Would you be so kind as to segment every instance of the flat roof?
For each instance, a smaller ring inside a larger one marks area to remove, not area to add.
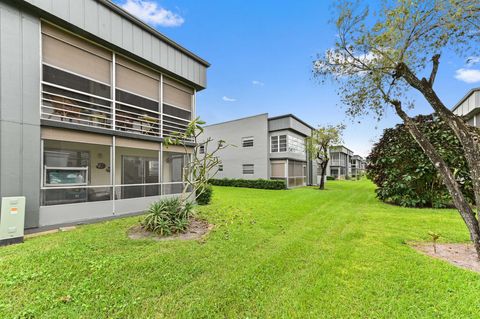
[[[476,87],[478,88],[473,88],[468,91],[464,96],[464,97],[461,98],[459,102],[458,102],[453,106],[451,110],[452,112],[456,110],[460,105],[476,91],[480,91],[480,87]]]
[[[271,117],[269,117],[268,120],[272,120],[279,119],[287,117],[291,117],[295,119],[299,122],[303,124],[313,130],[315,130],[315,128],[310,125],[293,114],[289,113],[291,114],[287,114]]]

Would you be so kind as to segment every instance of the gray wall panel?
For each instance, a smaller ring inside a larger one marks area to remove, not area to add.
[[[99,12],[98,10],[99,26],[99,34],[101,38],[108,39],[109,42],[114,42],[112,41],[111,30],[111,26],[112,22],[109,20],[113,17],[109,13],[108,9],[102,5],[98,6]]]
[[[84,22],[85,11],[84,0],[69,0],[69,8],[70,10],[69,21],[73,24],[83,29],[85,21]]]
[[[40,20],[25,13],[20,13],[18,9],[0,1],[0,197],[7,196],[27,196],[25,227],[33,227],[38,225],[40,164],[40,115],[39,108],[40,92],[39,88],[40,70],[39,66],[40,56]],[[47,6],[49,1],[38,1]]]
[[[133,26],[129,21],[122,19],[122,33],[123,31],[122,41],[123,47],[125,50],[133,52]]]
[[[143,36],[142,30],[138,27],[134,25],[133,26],[133,53],[134,53],[139,56],[142,56],[143,58],[143,39],[142,34]]]
[[[0,90],[2,91],[2,110],[0,120],[19,122],[22,117],[21,77],[22,51],[22,35],[21,16],[19,12],[11,8],[3,7],[0,13],[2,17],[1,22],[0,29],[2,33],[0,47],[2,59],[0,62],[0,77],[2,81]]]
[[[111,39],[113,44],[120,47],[123,45],[123,35],[122,28],[123,26],[121,17],[117,15],[111,15],[111,21],[110,19],[111,25],[110,24],[111,34]]]
[[[86,0],[85,3],[85,8],[84,19],[85,23],[84,27],[86,31],[91,33],[100,37],[99,28],[99,22],[98,9],[99,5],[97,2],[93,1]],[[59,1],[55,0],[55,3]]]
[[[52,13],[62,19],[67,20],[69,19],[70,14],[69,1],[63,1],[59,2],[56,2],[55,5],[52,5]]]

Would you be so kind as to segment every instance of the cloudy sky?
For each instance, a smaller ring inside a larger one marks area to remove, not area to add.
[[[395,114],[390,111],[380,123],[371,118],[364,118],[359,122],[346,117],[342,106],[337,96],[334,83],[319,84],[311,76],[312,63],[317,53],[322,53],[332,47],[335,37],[335,28],[328,22],[332,19],[331,1],[284,1],[264,0],[260,1],[222,0],[113,0],[118,4],[175,41],[209,61],[212,65],[208,72],[208,88],[197,95],[197,112],[208,124],[268,112],[271,116],[293,113],[312,125],[345,123],[347,127],[344,138],[346,145],[361,155],[367,156],[372,143],[381,135],[383,128],[390,127],[399,122]],[[480,57],[472,57],[468,60],[455,58],[447,53],[443,55],[435,88],[447,105],[452,106],[472,88],[480,86]],[[411,114],[432,112],[422,97],[416,96],[417,107]]]

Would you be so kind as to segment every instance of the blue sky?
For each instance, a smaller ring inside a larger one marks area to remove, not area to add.
[[[380,122],[368,117],[359,123],[347,117],[336,93],[336,86],[332,83],[320,84],[311,77],[312,62],[316,55],[332,47],[335,37],[335,29],[329,22],[332,18],[331,1],[306,0],[300,1],[275,1],[271,0],[251,1],[230,0],[226,1],[170,0],[113,0],[154,27],[159,31],[213,64],[208,71],[208,88],[197,95],[197,114],[209,124],[267,112],[272,116],[292,113],[314,126],[344,122],[347,126],[344,136],[345,145],[361,155],[367,156],[372,143],[382,134],[383,128],[390,127],[399,122],[395,114],[389,111]],[[443,54],[435,88],[447,106],[452,106],[472,88],[480,86],[480,64],[467,66],[464,60]],[[418,96],[416,107],[412,114],[432,112],[424,99]]]

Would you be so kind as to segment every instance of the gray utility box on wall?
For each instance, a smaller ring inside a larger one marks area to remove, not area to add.
[[[23,242],[24,232],[25,208],[25,197],[3,197],[1,202],[0,221],[0,245],[6,245]]]

